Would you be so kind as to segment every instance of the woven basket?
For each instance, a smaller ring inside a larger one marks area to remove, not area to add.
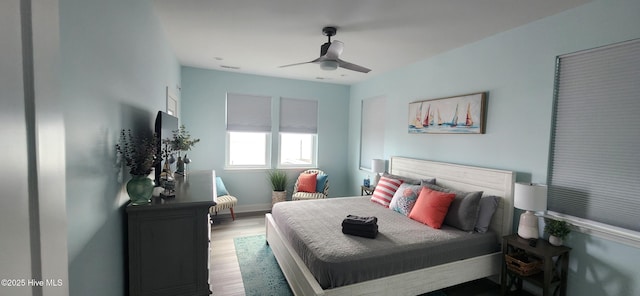
[[[528,256],[523,253],[515,253],[511,254],[505,254],[505,260],[507,268],[521,276],[528,276],[533,275],[540,272],[542,269],[543,261],[534,257]]]
[[[272,191],[272,205],[275,205],[276,203],[286,201],[286,191]]]

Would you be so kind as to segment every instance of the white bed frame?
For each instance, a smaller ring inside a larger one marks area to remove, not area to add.
[[[295,295],[369,295],[373,294],[390,295],[417,295],[477,279],[496,275],[500,273],[501,252],[494,253],[422,269],[331,289],[323,290],[304,263],[287,241],[283,239],[281,232],[270,214],[266,214],[266,234],[267,240],[292,290]],[[484,195],[494,195],[503,198],[493,217],[490,228],[498,234],[499,244],[503,235],[511,234],[513,214],[513,188],[515,180],[514,172],[400,157],[391,157],[389,171],[392,174],[415,178],[436,177],[437,184],[450,188],[466,191],[484,191]]]

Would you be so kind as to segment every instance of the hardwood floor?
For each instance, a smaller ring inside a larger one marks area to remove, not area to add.
[[[253,213],[255,214],[236,215],[236,220],[232,221],[230,216],[222,214],[213,218],[211,241],[210,281],[212,288],[213,295],[220,296],[244,296],[245,294],[242,280],[234,246],[233,238],[261,234],[265,234],[265,228],[264,213]],[[486,279],[483,279],[472,282],[463,284],[445,289],[447,296],[466,296],[470,295],[483,296],[487,296],[500,295],[500,290],[498,285]]]
[[[246,216],[236,214],[236,220],[232,221],[230,217],[219,213],[218,217],[213,217],[214,222],[212,226],[210,268],[210,281],[213,294],[217,296],[245,296],[244,288],[234,246],[233,238],[261,234],[265,234],[265,229],[264,214],[257,214]]]

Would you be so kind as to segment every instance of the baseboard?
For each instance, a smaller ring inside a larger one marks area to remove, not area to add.
[[[247,213],[256,212],[270,212],[271,210],[272,204],[270,203],[266,203],[262,204],[258,204],[242,205],[238,205],[234,208],[234,212],[237,213],[235,214],[249,212]]]
[[[263,216],[271,211],[271,204],[255,204],[251,205],[239,205],[234,208],[234,212],[236,219],[244,217],[248,217]],[[213,222],[227,222],[233,220],[229,210],[223,210],[216,215],[212,214],[211,217]]]

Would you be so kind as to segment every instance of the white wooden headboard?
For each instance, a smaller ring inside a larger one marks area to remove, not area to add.
[[[462,165],[394,156],[390,159],[389,173],[419,179],[435,177],[438,185],[449,188],[464,191],[484,191],[483,195],[493,195],[501,197],[501,202],[492,219],[490,228],[499,235],[498,239],[501,241],[502,236],[507,235],[512,233],[513,217],[513,191],[515,179],[515,172]]]

